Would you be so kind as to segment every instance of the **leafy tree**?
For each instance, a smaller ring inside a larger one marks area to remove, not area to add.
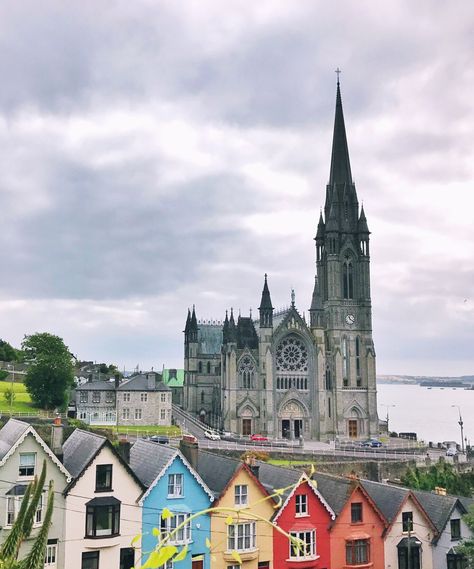
[[[474,487],[474,474],[469,472],[461,473],[456,470],[452,464],[442,461],[426,469],[414,468],[408,468],[406,472],[401,478],[402,484],[410,488],[430,491],[435,489],[435,487],[442,487],[446,489],[449,494],[470,496]]]
[[[26,361],[30,364],[24,383],[34,402],[42,408],[64,407],[67,402],[69,389],[73,386],[73,368],[71,356],[68,348],[60,337],[47,333],[39,333],[24,337],[22,345]]]
[[[24,495],[18,515],[7,538],[0,548],[0,569],[43,569],[47,543],[48,534],[53,512],[54,496],[52,481],[50,482],[45,517],[41,528],[27,556],[23,560],[18,559],[21,545],[30,536],[35,519],[37,509],[44,486],[46,474],[46,461],[44,461],[39,480],[37,477],[29,484]]]
[[[13,403],[16,398],[16,394],[13,388],[12,387],[8,387],[4,392],[4,399],[8,405],[13,405]]]
[[[9,375],[8,371],[4,370],[0,370],[0,381],[4,381],[8,376]]]
[[[470,537],[472,538],[462,540],[461,545],[456,548],[456,552],[464,556],[466,564],[465,567],[467,569],[474,569],[474,537]],[[471,507],[467,514],[463,518],[470,530],[474,533],[474,506]]]
[[[7,342],[1,339],[0,340],[0,361],[11,362],[17,360],[17,351]]]

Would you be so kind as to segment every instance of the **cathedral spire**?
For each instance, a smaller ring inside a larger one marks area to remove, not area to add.
[[[261,302],[259,307],[260,317],[260,328],[265,328],[272,327],[273,323],[273,308],[267,281],[267,275],[265,272],[264,280],[264,284],[262,292]]]
[[[338,74],[337,87],[336,104],[334,128],[333,139],[331,163],[329,182],[330,185],[337,184],[352,184],[352,179],[347,140],[343,112],[341,94],[340,89],[339,76]]]
[[[192,343],[197,341],[198,331],[198,327],[196,315],[195,310],[195,306],[193,305],[192,315],[191,316],[188,329],[189,339]]]

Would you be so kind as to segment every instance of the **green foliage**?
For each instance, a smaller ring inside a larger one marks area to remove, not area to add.
[[[49,529],[53,512],[54,498],[53,486],[51,481],[49,488],[46,512],[42,526],[27,557],[22,560],[18,559],[21,543],[30,536],[32,529],[40,497],[43,491],[46,473],[46,461],[44,461],[40,477],[35,479],[27,488],[21,504],[19,513],[5,541],[0,548],[0,569],[43,569]]]
[[[474,473],[460,473],[450,464],[443,461],[437,463],[426,469],[412,468],[408,468],[406,472],[401,478],[402,484],[410,488],[431,491],[438,487],[445,488],[448,494],[470,496],[474,488]]]
[[[13,348],[9,343],[1,339],[0,340],[0,361],[9,362],[17,361],[18,357],[18,351]]]
[[[5,370],[0,370],[0,381],[4,381],[9,375],[9,372]]]
[[[4,391],[3,395],[4,399],[10,407],[13,403],[16,397],[16,393],[14,389],[10,387]]]
[[[50,409],[58,407],[64,407],[67,403],[68,392],[73,383],[73,368],[71,355],[68,348],[60,337],[47,333],[39,333],[29,336],[25,336],[22,346],[26,359],[30,364],[25,380],[25,385],[33,400],[39,407]]]
[[[469,539],[464,539],[461,543],[456,549],[457,553],[464,555],[466,563],[466,569],[474,569],[474,538],[472,537]],[[471,506],[467,514],[463,518],[470,530],[474,533],[474,506]]]

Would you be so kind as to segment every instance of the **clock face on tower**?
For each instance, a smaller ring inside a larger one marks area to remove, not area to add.
[[[355,317],[352,313],[346,315],[345,320],[348,325],[353,325],[355,322]]]

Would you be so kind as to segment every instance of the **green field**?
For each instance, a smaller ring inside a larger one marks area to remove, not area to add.
[[[295,460],[273,459],[269,459],[267,462],[274,465],[287,467],[296,466],[308,466],[312,464],[310,460]]]
[[[32,412],[36,414],[38,410],[31,401],[30,395],[26,391],[26,389],[23,383],[13,383],[2,381],[0,383],[0,414],[7,415],[10,413],[10,406],[5,399],[4,396],[5,391],[11,387],[13,387],[16,396],[11,408],[12,413],[25,413]]]
[[[179,427],[175,426],[165,427],[167,426],[119,426],[113,428],[114,432],[121,433],[129,433],[145,435],[166,435],[174,437],[181,435],[181,431]]]

